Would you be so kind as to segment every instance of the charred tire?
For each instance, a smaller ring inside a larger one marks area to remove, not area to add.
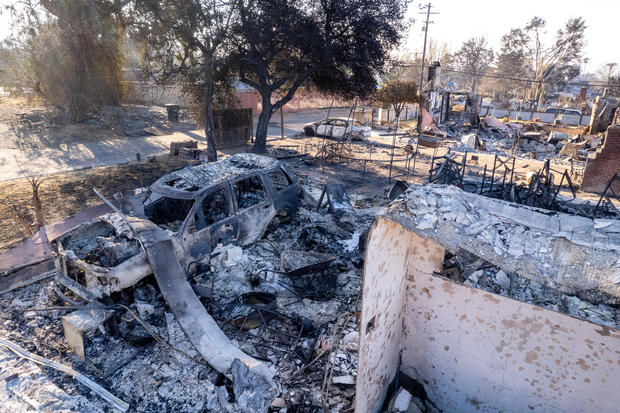
[[[314,130],[310,127],[304,127],[304,133],[308,136],[315,136],[315,134]]]

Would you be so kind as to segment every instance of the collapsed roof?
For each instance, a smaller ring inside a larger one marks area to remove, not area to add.
[[[566,293],[597,296],[595,301],[616,305],[620,303],[620,220],[604,219],[594,219],[549,211],[467,193],[454,186],[426,185],[412,187],[389,207],[385,217],[396,222],[426,238],[432,239],[454,252],[463,250],[480,257],[501,268]]]

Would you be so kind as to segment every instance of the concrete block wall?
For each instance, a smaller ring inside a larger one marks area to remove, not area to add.
[[[608,129],[604,144],[596,153],[595,155],[587,159],[582,183],[581,190],[591,192],[601,193],[605,190],[606,186],[615,173],[620,174],[620,126],[616,126]],[[620,194],[620,182],[617,181],[612,188],[617,194]]]

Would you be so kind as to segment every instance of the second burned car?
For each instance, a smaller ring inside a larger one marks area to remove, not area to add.
[[[370,138],[371,134],[371,128],[354,119],[344,118],[328,118],[319,121],[308,123],[304,125],[304,133],[309,136],[323,136],[338,139],[350,138],[353,140],[366,140]]]
[[[217,163],[203,163],[176,171],[162,177],[141,194],[140,202],[130,202],[136,209],[129,214],[132,220],[146,219],[165,230],[173,243],[176,256],[182,267],[191,271],[191,264],[208,262],[210,255],[220,246],[233,243],[243,246],[253,243],[261,237],[269,225],[289,218],[297,212],[300,192],[300,188],[294,175],[285,165],[275,159],[253,154],[238,154]],[[111,213],[79,226],[60,236],[53,243],[58,254],[57,267],[60,273],[78,281],[97,297],[127,288],[153,272],[147,258],[130,226],[116,213]]]

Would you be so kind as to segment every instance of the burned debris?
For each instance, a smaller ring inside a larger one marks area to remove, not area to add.
[[[577,187],[573,182],[567,170],[560,172],[552,171],[550,159],[546,160],[538,171],[533,170],[528,172],[524,181],[516,178],[515,169],[516,158],[502,158],[495,154],[491,170],[485,165],[482,171],[468,163],[468,157],[477,158],[477,156],[465,152],[459,161],[455,152],[449,152],[445,155],[431,158],[431,166],[428,179],[429,183],[454,185],[472,193],[476,193],[493,198],[507,200],[518,204],[593,218],[616,218],[619,214],[613,200],[618,201],[618,196],[611,186],[616,184],[617,176],[612,176],[596,203],[576,198]]]
[[[218,245],[236,242],[242,245],[252,242],[259,238],[274,218],[279,215],[295,215],[299,188],[294,178],[281,164],[266,158],[246,154],[231,157],[220,164],[203,164],[178,171],[163,177],[150,187],[143,196],[143,205],[139,206],[136,216],[146,218],[163,229],[171,237],[178,258],[183,265],[189,267],[193,261],[199,262],[215,252]],[[118,214],[110,214],[78,227],[56,240],[59,272],[83,284],[98,296],[127,288],[153,272],[132,226]],[[271,176],[285,176],[284,181],[270,181]],[[131,203],[124,199],[123,204]]]
[[[620,220],[594,219],[559,213],[550,215],[546,211],[470,194],[452,186],[426,185],[407,192],[405,197],[417,206],[413,211],[408,205],[393,206],[415,217],[415,227],[417,232],[438,240],[447,247],[456,250],[460,247],[508,271],[516,271],[524,277],[557,288],[563,292],[571,294],[587,294],[590,290],[608,294],[612,304],[618,304],[613,297],[619,296],[618,277],[620,268],[617,261],[617,252],[620,248],[618,233]],[[580,247],[572,249],[571,254],[577,261],[575,265],[565,262],[558,252],[569,247],[563,244],[565,239]]]
[[[0,168],[3,178],[0,211],[0,413],[15,411],[293,413],[611,412],[620,410],[620,94],[619,66],[600,46],[606,32],[596,18],[571,17],[549,38],[547,16],[540,14],[503,34],[474,35],[457,50],[436,37],[433,26],[456,9],[436,10],[430,1],[418,7],[425,18],[409,21],[408,1],[250,1],[15,1],[0,20],[11,19],[12,33],[0,46]],[[499,1],[482,8],[461,6],[467,32],[490,18]],[[502,28],[520,14],[498,10]],[[418,54],[412,28],[425,40]]]
[[[164,177],[148,189],[134,192],[144,205],[143,209],[126,194],[109,203],[116,212],[103,215],[72,229],[53,240],[58,273],[52,282],[17,290],[25,305],[6,305],[29,316],[31,326],[26,331],[35,341],[42,330],[64,344],[63,353],[76,355],[72,361],[137,411],[173,410],[244,411],[339,411],[352,407],[357,361],[357,316],[363,252],[363,234],[374,216],[358,214],[349,202],[343,214],[341,204],[348,199],[343,191],[327,191],[338,213],[316,212],[316,199],[302,200],[297,178],[278,162],[253,155],[236,155],[219,165],[195,166]],[[174,232],[164,218],[170,205],[165,198],[191,202],[188,208],[174,219],[181,222]],[[94,401],[97,409],[106,410],[105,401]],[[203,232],[202,238],[188,235]]]
[[[120,291],[134,284],[149,273],[148,263],[141,249],[138,241],[132,233],[128,225],[118,216],[114,214],[108,214],[80,226],[55,240],[55,245],[57,249],[57,265],[60,269],[58,280],[68,278],[86,287],[90,295],[98,297]]]
[[[477,312],[451,295],[435,301],[438,288],[448,294],[455,288],[478,299],[470,290],[481,293],[481,321],[500,310],[485,308],[499,300],[531,306],[511,310],[518,314],[542,311],[554,326],[569,325],[576,331],[589,331],[579,321],[615,337],[619,325],[617,219],[562,213],[562,204],[532,204],[510,177],[515,166],[510,159],[502,159],[475,184],[463,160],[452,154],[432,165],[433,184],[409,185],[403,180],[386,188],[382,204],[393,203],[377,218],[378,206],[362,213],[358,206],[377,205],[377,199],[365,200],[338,184],[319,184],[275,160],[240,154],[218,164],[196,165],[161,178],[155,185],[110,200],[110,212],[61,234],[52,243],[59,271],[52,282],[27,286],[0,300],[18,315],[7,319],[15,332],[7,337],[33,353],[52,359],[60,354],[136,411],[175,410],[302,412],[375,411],[452,411],[452,404],[469,403],[446,393],[452,384],[441,381],[422,355],[411,351],[411,341],[466,390],[461,369],[452,371],[433,343],[442,343],[443,352],[472,350],[472,342],[462,350],[449,331],[458,330]],[[461,308],[458,320],[427,328],[425,312],[443,318],[454,300]],[[547,169],[529,179],[550,197],[558,187]],[[467,330],[503,349],[486,327],[467,324]],[[510,318],[493,320],[494,328],[510,334]],[[77,384],[63,378],[62,388],[78,394]],[[104,399],[88,399],[99,410],[109,409]],[[486,400],[486,386],[483,394],[468,393],[466,397]],[[25,334],[34,341],[27,347],[17,334]],[[523,197],[522,203],[511,202],[512,193]],[[596,367],[595,374],[617,374]],[[189,204],[181,209],[169,199]],[[537,346],[523,342],[530,352]],[[466,358],[453,354],[458,363]],[[421,270],[422,277],[408,272]],[[536,339],[543,342],[550,332]]]
[[[614,409],[616,401],[605,397],[620,373],[614,360],[617,346],[619,305],[618,220],[587,218],[533,208],[465,192],[455,186],[426,185],[410,187],[371,227],[365,260],[356,403],[356,411],[478,411],[481,406],[490,411],[507,408],[520,411],[536,404],[535,410]],[[532,396],[532,386],[542,386]]]
[[[149,187],[116,194],[110,200],[95,190],[107,206],[98,216],[50,236],[57,272],[52,281],[28,286],[0,299],[10,311],[4,319],[12,332],[6,337],[31,353],[66,364],[91,377],[134,411],[226,411],[269,412],[412,411],[416,412],[471,411],[483,403],[502,408],[489,394],[492,386],[467,372],[476,370],[468,360],[505,366],[508,358],[518,354],[506,374],[536,381],[536,359],[563,366],[536,347],[550,346],[549,337],[579,331],[592,342],[598,333],[605,339],[596,351],[602,355],[616,338],[619,325],[618,261],[617,174],[597,199],[585,201],[577,195],[574,170],[560,169],[548,157],[525,173],[516,154],[573,143],[576,155],[587,146],[561,132],[487,117],[475,124],[472,110],[449,125],[440,122],[406,144],[402,160],[394,161],[396,134],[390,136],[392,148],[368,141],[318,145],[316,157],[287,147],[288,163],[254,154],[236,154],[216,163],[198,162],[162,177]],[[357,177],[331,182],[326,176],[331,163],[355,176],[363,169],[361,186],[370,181],[362,196]],[[367,166],[374,155],[384,165],[387,187],[381,175],[379,188]],[[618,377],[614,366],[592,365],[590,379]],[[80,385],[66,378],[59,381],[69,394],[80,394]],[[601,165],[607,160],[611,139],[598,144]],[[88,398],[95,410],[110,410],[106,399]],[[567,356],[587,359],[580,343],[576,350],[565,345]],[[506,359],[480,354],[478,340],[488,347]],[[540,401],[543,410],[550,403],[546,394],[519,398]],[[416,162],[430,174],[415,179]],[[550,368],[550,384],[563,381]],[[531,324],[544,333],[534,336],[527,330]],[[567,374],[577,374],[571,363],[567,363]],[[513,391],[524,394],[521,381]],[[496,371],[483,368],[491,378]],[[548,322],[536,319],[539,311]],[[22,334],[33,341],[25,344]]]
[[[523,302],[529,303],[583,320],[620,330],[620,307],[615,299],[602,292],[594,290],[580,291],[570,294],[533,280],[526,279],[516,274],[508,273],[487,262],[476,263],[466,259],[470,258],[467,253],[453,255],[448,252],[444,266],[443,276],[476,288]],[[466,272],[461,269],[469,267],[472,271]]]

